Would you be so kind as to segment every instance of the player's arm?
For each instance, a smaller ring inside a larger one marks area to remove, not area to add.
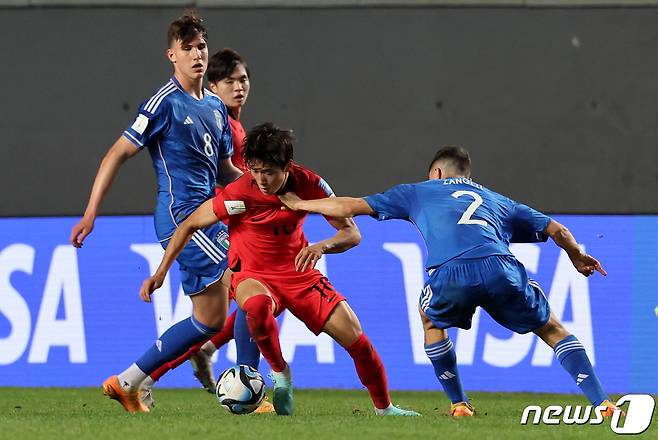
[[[213,198],[202,204],[183,222],[178,226],[174,234],[170,239],[162,260],[154,275],[148,278],[144,281],[140,290],[140,298],[146,302],[150,302],[150,296],[157,288],[161,287],[165,277],[171,266],[196,231],[200,229],[211,225],[217,222],[218,218],[213,210]]]
[[[302,200],[294,193],[290,192],[279,196],[279,200],[290,209],[296,211],[305,211],[318,213],[335,218],[346,217],[352,217],[358,215],[371,215],[375,213],[368,203],[362,198],[340,197],[332,197],[314,200]]]
[[[331,217],[326,220],[337,230],[334,236],[304,248],[298,254],[295,259],[295,267],[298,272],[303,272],[308,269],[312,269],[323,254],[339,253],[344,252],[358,245],[361,240],[360,232],[355,222],[350,218],[335,218]],[[335,197],[331,197],[323,200],[329,200]]]
[[[218,179],[217,184],[223,187],[227,185],[237,179],[243,174],[241,170],[233,165],[231,161],[230,157],[219,160],[219,168]]]
[[[80,248],[83,244],[84,239],[90,234],[93,229],[95,220],[101,203],[108,191],[121,166],[124,162],[138,153],[139,151],[132,142],[122,135],[110,148],[104,157],[97,172],[88,203],[82,219],[72,228],[70,236],[70,241],[73,246]]]
[[[596,270],[606,277],[607,273],[602,267],[599,261],[584,252],[578,244],[576,240],[569,230],[563,225],[552,219],[543,231],[561,248],[564,249],[571,260],[574,266],[579,272],[585,276],[591,276]]]

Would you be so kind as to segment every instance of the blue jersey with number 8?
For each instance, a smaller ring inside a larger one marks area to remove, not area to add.
[[[495,255],[512,255],[509,249],[509,242],[521,242],[546,241],[546,236],[542,233],[550,221],[549,217],[525,205],[516,202],[484,187],[468,178],[454,178],[430,180],[420,183],[398,185],[385,192],[365,197],[366,201],[374,211],[377,220],[401,219],[413,222],[421,233],[428,249],[426,269],[436,268],[449,261],[460,258],[482,258]]]
[[[158,188],[157,203],[155,214],[155,225],[158,238],[162,240],[170,237],[178,224],[196,209],[200,204],[214,196],[218,172],[219,161],[232,155],[233,151],[230,126],[228,120],[226,106],[218,97],[205,89],[203,99],[198,100],[194,98],[183,89],[174,77],[152,96],[141,104],[136,118],[130,127],[122,134],[138,148],[148,148],[156,172]]]

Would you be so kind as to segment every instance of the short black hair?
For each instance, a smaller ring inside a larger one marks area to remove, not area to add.
[[[167,32],[168,46],[170,48],[175,41],[180,41],[183,43],[188,43],[198,35],[201,35],[203,39],[207,41],[207,32],[202,23],[203,21],[199,15],[193,10],[186,10],[181,17],[171,23]]]
[[[210,57],[208,65],[207,74],[208,82],[215,83],[230,76],[239,65],[243,65],[249,79],[251,76],[248,65],[239,53],[233,49],[229,48],[224,48],[219,51]]]
[[[260,161],[266,164],[274,165],[282,169],[293,159],[293,144],[294,138],[291,130],[281,129],[271,122],[266,122],[252,128],[246,136],[243,151],[245,162],[249,167],[256,161]]]
[[[450,161],[457,171],[464,175],[470,175],[471,169],[471,161],[470,156],[467,150],[460,146],[450,145],[452,146],[444,146],[436,152],[430,164],[428,171],[431,171],[432,167],[437,161],[444,160]]]

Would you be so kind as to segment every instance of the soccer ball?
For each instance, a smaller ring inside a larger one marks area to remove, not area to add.
[[[217,383],[216,390],[216,396],[221,406],[233,414],[247,414],[253,412],[260,404],[265,396],[265,383],[262,377],[258,371],[249,366],[243,365],[237,365],[224,371],[221,375]]]

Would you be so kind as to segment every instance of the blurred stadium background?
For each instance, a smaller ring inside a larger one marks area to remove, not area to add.
[[[532,0],[407,1],[369,0],[124,1],[0,0],[0,39],[3,47],[0,188],[0,386],[94,386],[132,361],[167,326],[189,313],[189,303],[179,292],[177,276],[157,296],[153,306],[138,301],[138,285],[160,259],[150,216],[154,205],[155,183],[149,157],[143,153],[123,167],[102,208],[104,215],[81,251],[67,244],[70,228],[84,209],[98,164],[107,148],[133,119],[138,104],[169,77],[170,67],[164,55],[167,25],[192,3],[203,16],[209,31],[211,53],[223,47],[235,47],[250,64],[252,89],[243,122],[246,127],[268,120],[293,129],[297,135],[296,160],[320,172],[339,194],[361,196],[398,183],[425,179],[427,162],[439,146],[458,143],[471,150],[476,181],[551,214],[568,226],[611,275],[581,279],[552,244],[515,246],[515,252],[544,287],[555,310],[588,349],[604,385],[612,393],[658,393],[658,295],[655,288],[658,259],[658,84],[657,80],[658,1]],[[415,303],[423,282],[422,245],[413,226],[398,221],[383,225],[366,219],[359,221],[365,239],[359,248],[327,259],[321,266],[349,299],[385,361],[393,390],[434,390],[439,388],[424,352]],[[578,392],[549,351],[530,336],[517,336],[497,327],[483,313],[470,332],[453,333],[466,389],[478,391]],[[292,362],[298,387],[360,388],[349,358],[327,338],[315,338],[291,316],[282,318],[282,344]],[[196,387],[186,365],[162,380],[162,387]],[[329,233],[321,218],[311,218],[306,229],[312,240]],[[218,354],[218,369],[230,366],[235,352],[231,347]]]

